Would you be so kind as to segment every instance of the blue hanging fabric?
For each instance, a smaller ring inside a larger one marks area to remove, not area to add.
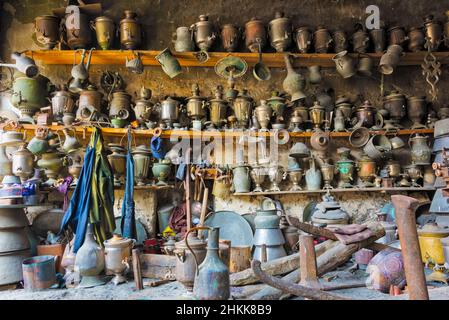
[[[154,158],[159,159],[159,160],[164,158],[166,153],[165,152],[162,148],[162,139],[159,137],[161,136],[153,136],[151,139],[150,144],[150,148],[152,152]]]
[[[133,157],[131,151],[131,130],[129,127],[128,132],[128,145],[126,169],[125,188],[125,192],[122,207],[121,231],[123,237],[133,239],[137,239],[136,225],[135,216],[135,206],[133,192],[134,194],[134,164]]]
[[[74,252],[75,254],[82,245],[84,241],[89,215],[89,211],[91,204],[91,186],[93,167],[95,160],[95,147],[98,137],[97,131],[94,130],[89,144],[86,151],[82,169],[80,173],[79,179],[69,204],[69,206],[63,217],[59,234],[62,234],[64,230],[66,230],[69,225],[75,233]]]

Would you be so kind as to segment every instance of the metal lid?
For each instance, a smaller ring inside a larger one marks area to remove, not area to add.
[[[440,227],[437,223],[427,223],[420,229],[418,229],[418,235],[423,236],[433,237],[437,237],[440,238],[449,236],[449,228]]]
[[[113,237],[109,239],[104,241],[104,245],[107,246],[126,246],[130,245],[133,241],[133,240],[128,238],[124,238],[120,235],[116,234],[113,234]]]

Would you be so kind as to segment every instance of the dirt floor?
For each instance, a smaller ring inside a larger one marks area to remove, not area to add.
[[[21,289],[0,291],[0,300],[168,300],[187,300],[194,299],[192,295],[178,282],[173,282],[161,285],[157,287],[147,287],[143,290],[137,292],[133,280],[129,282],[116,286],[110,282],[104,285],[91,288],[77,289],[51,289],[32,292]],[[406,294],[395,297],[366,288],[356,288],[333,291],[334,292],[358,300],[398,300],[409,299]],[[366,275],[362,270],[350,271],[337,271],[326,274],[320,281],[326,284],[336,284],[366,279]],[[431,300],[449,300],[449,287],[441,284],[433,283],[429,287],[429,292]],[[235,300],[239,295],[239,287],[233,287],[231,290],[231,295]],[[324,281],[327,279],[332,278],[331,282]],[[145,283],[151,279],[144,279]],[[293,299],[301,299],[299,298],[290,298]]]

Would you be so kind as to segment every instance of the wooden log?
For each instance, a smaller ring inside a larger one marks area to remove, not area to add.
[[[282,275],[290,272],[298,268],[299,268],[299,252],[291,255],[280,258],[266,262],[267,263],[262,263],[261,267],[263,271],[270,275]],[[258,278],[255,275],[251,268],[230,275],[230,282],[232,286],[238,286],[252,284],[259,282]],[[316,256],[319,256],[339,243],[330,239],[315,246],[315,250]],[[231,258],[231,266],[232,264],[232,257]],[[232,250],[230,255],[232,256]],[[249,259],[248,264],[249,266]]]
[[[301,285],[308,287],[318,288],[319,284],[317,274],[316,256],[314,248],[313,239],[312,235],[306,234],[308,235],[301,235],[299,239],[300,266]]]
[[[310,224],[299,221],[299,219],[293,217],[289,217],[288,220],[292,225],[303,231],[316,236],[320,236],[329,239],[333,240],[338,241],[338,238],[331,231],[324,228],[317,227]],[[378,252],[388,248],[396,251],[400,251],[400,249],[394,248],[384,244],[371,242],[367,247],[368,248]]]
[[[382,229],[373,230],[375,236],[357,243],[346,245],[339,242],[336,246],[328,250],[317,258],[318,275],[321,275],[333,270],[337,267],[349,260],[352,255],[362,247],[365,247],[385,234],[384,230]],[[281,290],[268,286],[248,298],[255,300],[273,300],[278,299],[284,294]],[[300,271],[299,268],[285,276],[281,279],[291,282],[299,282],[300,278]]]
[[[330,291],[348,289],[355,288],[366,287],[366,282],[364,281],[355,281],[353,282],[349,282],[334,284],[321,284],[321,285],[320,289],[324,291]]]
[[[230,272],[233,273],[239,272],[246,269],[250,268],[251,252],[251,246],[232,246],[230,252]],[[236,285],[236,284],[230,284],[232,285]],[[232,278],[232,274],[231,277]]]
[[[251,264],[253,270],[257,277],[259,277],[263,282],[268,284],[273,287],[293,295],[315,300],[352,300],[352,299],[338,295],[330,293],[317,289],[297,284],[293,282],[287,281],[281,278],[276,278],[272,276],[268,275],[261,270],[261,262],[257,260],[253,260]]]
[[[231,296],[235,299],[246,299],[250,296],[262,289],[266,286],[264,283],[258,283],[260,284],[255,284],[243,286],[232,286],[231,289]]]
[[[138,249],[133,249],[132,252],[132,263],[133,267],[134,279],[137,291],[138,290],[142,290],[143,288],[140,260],[139,251]]]
[[[168,274],[168,278],[174,279],[176,264],[176,257],[174,256],[159,254],[140,254],[141,266],[141,272],[143,277],[151,278],[166,279]]]

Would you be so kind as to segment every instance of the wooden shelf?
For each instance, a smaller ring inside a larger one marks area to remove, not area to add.
[[[137,186],[138,185],[134,186],[134,190],[146,190],[155,191],[173,189],[175,185],[171,185],[161,186],[153,185]],[[47,193],[55,191],[57,191],[57,188],[53,187],[41,187],[39,191],[42,193]],[[123,185],[121,186],[114,186],[114,190],[125,190],[125,186]],[[75,188],[75,186],[71,186],[69,189],[73,191]]]
[[[173,52],[173,54],[178,60],[183,67],[214,67],[217,61],[229,55],[237,56],[245,60],[250,67],[254,66],[258,61],[258,54],[246,52],[245,53],[237,52],[232,53],[222,52],[209,52],[210,57],[207,61],[202,63],[197,60],[193,52],[187,52],[181,53]],[[35,60],[50,65],[72,65],[74,62],[74,50],[36,50],[34,51],[27,51],[26,54]],[[124,50],[95,50],[92,54],[91,65],[125,65],[126,58],[131,59],[133,55],[132,51]],[[336,53],[328,53],[324,54],[312,53],[304,54],[296,53],[292,53],[295,57],[293,64],[295,67],[317,65],[324,67],[336,67],[332,58]],[[285,68],[283,53],[263,53],[262,59],[264,64],[269,67]],[[407,66],[420,65],[423,61],[426,52],[407,52],[401,58],[399,65]],[[159,51],[135,50],[141,54],[141,59],[144,65],[151,66],[160,66],[159,62],[154,58],[161,52]],[[435,52],[434,54],[441,63],[445,64],[449,62],[449,52]],[[380,53],[369,53],[368,55],[374,59],[376,66],[382,54]],[[77,64],[80,59],[80,54],[77,54]],[[352,54],[355,58],[358,54]]]
[[[337,193],[360,192],[373,192],[384,193],[407,192],[431,191],[435,191],[436,189],[432,187],[404,187],[382,188],[373,187],[371,188],[363,188],[356,187],[352,188],[337,188],[329,190],[330,193]],[[231,194],[234,196],[256,196],[279,195],[304,194],[317,194],[324,193],[328,192],[328,190],[312,190],[290,191],[286,191],[274,192],[270,191],[262,192],[235,193]]]
[[[164,130],[161,136],[163,138],[177,137],[198,138],[206,138],[219,137],[223,138],[230,137],[252,136],[257,137],[268,137],[274,134],[274,132],[261,132],[245,130],[245,131],[238,130],[234,131],[205,131],[183,130]],[[122,137],[126,136],[127,130],[126,128],[101,128],[102,132],[105,137]],[[433,129],[416,129],[414,130],[408,129],[398,131],[398,135],[409,135],[413,133],[429,134],[433,134]],[[153,129],[137,129],[132,131],[137,138],[151,138],[153,135]],[[74,129],[77,135],[81,136],[85,134],[87,139],[92,132],[92,126],[73,126]],[[22,131],[26,130],[27,137],[31,137],[34,136],[34,131],[37,127],[37,125],[27,124],[23,124]],[[303,132],[301,133],[289,132],[290,138],[309,138],[312,136],[312,132]],[[342,137],[349,137],[351,132],[331,132],[330,136],[335,138]],[[51,131],[55,131],[64,129],[64,126],[60,125],[50,125],[49,127]],[[381,134],[385,132],[383,129],[379,131],[369,131],[373,134],[376,133]]]

